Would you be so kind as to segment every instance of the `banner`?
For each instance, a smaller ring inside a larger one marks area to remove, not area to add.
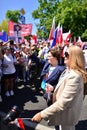
[[[11,21],[9,21],[8,24],[8,35],[11,37],[18,37],[23,38],[25,36],[31,35],[32,33],[32,24],[23,24],[15,23]]]

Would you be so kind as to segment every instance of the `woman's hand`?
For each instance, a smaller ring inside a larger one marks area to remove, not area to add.
[[[47,83],[46,84],[46,92],[50,92],[53,91],[53,86]]]
[[[41,115],[42,114],[38,113],[37,114],[33,116],[32,121],[39,122],[41,121]]]

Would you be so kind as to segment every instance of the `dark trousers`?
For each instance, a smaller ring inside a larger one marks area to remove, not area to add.
[[[55,130],[59,130],[59,126],[55,126]]]

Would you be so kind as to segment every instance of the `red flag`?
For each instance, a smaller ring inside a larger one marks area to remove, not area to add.
[[[61,25],[59,32],[60,36],[59,37],[59,43],[62,44],[63,40],[63,36],[62,27]]]
[[[24,124],[22,120],[22,118],[16,118],[14,122],[17,126],[18,127],[22,130],[25,130]]]
[[[36,35],[32,35],[31,40],[32,43],[36,43],[37,41],[37,36]]]
[[[71,37],[71,34],[70,29],[65,40],[65,43],[68,44],[69,42],[67,41],[69,41]]]
[[[55,16],[53,19],[52,26],[50,31],[49,40],[52,40],[54,38],[55,32]]]

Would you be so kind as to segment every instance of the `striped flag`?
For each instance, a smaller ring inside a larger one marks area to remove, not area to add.
[[[59,44],[62,44],[63,40],[63,33],[62,24],[59,31]]]
[[[59,22],[57,29],[57,31],[56,42],[56,46],[58,44],[62,44],[63,40],[63,36],[62,25],[60,27],[60,23]]]
[[[53,19],[52,26],[50,31],[49,40],[52,40],[54,38],[55,34],[55,16]]]
[[[60,26],[60,22],[57,27],[57,31],[56,40],[56,44],[60,43],[59,42],[59,34]]]
[[[66,44],[68,44],[68,42],[71,38],[71,31],[69,29],[69,33],[68,31],[65,41]]]
[[[55,35],[53,39],[53,41],[51,47],[52,47],[58,44],[62,44],[63,40],[62,27],[61,25],[60,27],[60,22],[55,30]]]
[[[55,35],[52,42],[51,48],[56,45],[56,43],[57,31],[58,31],[56,27],[55,34]]]

